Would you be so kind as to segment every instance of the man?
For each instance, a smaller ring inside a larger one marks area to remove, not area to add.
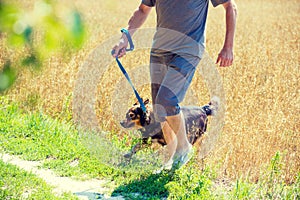
[[[142,0],[141,4],[130,19],[128,25],[129,34],[133,35],[136,30],[142,26],[150,12],[152,7],[156,7],[157,21],[157,29],[153,41],[150,60],[150,67],[152,98],[156,120],[160,121],[165,139],[167,143],[167,148],[168,154],[163,167],[165,169],[170,169],[174,164],[181,166],[185,164],[189,161],[192,148],[187,139],[185,127],[185,123],[179,104],[183,99],[192,79],[196,68],[203,54],[205,45],[205,31],[209,0]],[[233,46],[236,18],[237,13],[236,6],[233,0],[211,0],[214,7],[222,4],[225,9],[226,17],[226,33],[223,47],[218,55],[216,63],[222,67],[226,67],[232,65],[233,59]],[[125,55],[128,42],[125,34],[123,34],[119,43],[113,48],[115,51],[114,57],[121,57]]]

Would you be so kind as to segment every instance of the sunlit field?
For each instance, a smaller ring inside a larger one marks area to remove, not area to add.
[[[236,0],[238,7],[238,16],[235,43],[235,60],[233,66],[226,68],[217,68],[222,78],[226,99],[226,111],[225,124],[218,141],[213,150],[199,165],[199,170],[204,166],[218,166],[218,176],[234,180],[239,177],[246,177],[253,181],[258,181],[263,170],[278,151],[281,153],[283,162],[283,179],[288,183],[292,183],[300,170],[300,70],[300,43],[299,38],[300,4],[298,0],[267,0],[263,1],[255,0]],[[81,50],[66,60],[59,56],[54,56],[45,62],[45,67],[39,72],[28,69],[24,69],[20,74],[14,86],[6,93],[10,98],[21,103],[22,107],[27,110],[40,110],[49,115],[70,120],[72,116],[72,95],[80,67],[91,52],[101,44],[120,33],[120,29],[126,26],[129,18],[140,2],[139,0],[81,1],[75,0],[74,4],[82,14],[88,27],[89,39]],[[113,99],[123,92],[122,88],[115,88],[118,81],[125,79],[120,72],[112,57],[112,62],[99,81],[96,106],[99,126],[106,131],[114,132],[121,138],[127,133],[121,130],[112,108]],[[214,61],[222,47],[225,31],[225,13],[222,7],[214,8],[210,6],[207,27],[207,51]],[[131,53],[121,60],[129,71],[133,66],[145,66],[145,74],[149,60],[149,48]],[[209,102],[209,95],[206,86],[201,77],[197,76],[192,83],[191,90],[196,91],[194,104],[201,105]],[[1,66],[8,56],[15,58],[20,55],[21,50],[10,49],[0,39],[0,62]],[[154,28],[156,18],[154,8],[143,28]],[[150,98],[150,91],[148,86],[138,88],[142,96]],[[135,102],[134,93],[123,101],[128,107]],[[31,8],[33,1],[20,1],[20,5]]]

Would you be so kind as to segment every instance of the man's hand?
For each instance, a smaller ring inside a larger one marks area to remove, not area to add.
[[[227,67],[232,65],[234,57],[233,59],[233,53],[232,49],[228,48],[223,48],[219,54],[218,53],[218,57],[216,63],[217,64],[221,65],[219,66],[222,67]]]
[[[137,29],[142,26],[142,25],[151,11],[151,7],[149,7],[141,3],[137,10],[135,11],[133,15],[130,19],[129,21],[127,30],[128,30],[130,35],[132,36],[136,30]],[[117,57],[119,58],[125,55],[126,53],[126,49],[128,45],[128,40],[125,34],[123,33],[121,38],[118,44],[113,47],[114,54],[112,56],[116,58]]]
[[[216,63],[220,65],[220,67],[226,67],[232,65],[233,61],[233,48],[235,29],[237,13],[237,7],[234,1],[235,0],[230,0],[223,4],[226,14],[226,33],[225,38],[224,45],[221,51],[218,55],[218,57]]]
[[[117,57],[119,58],[125,55],[126,53],[126,49],[128,45],[128,40],[125,34],[123,33],[121,38],[119,42],[119,44],[115,45],[112,50],[113,52],[114,50],[114,54],[112,56],[116,58]]]

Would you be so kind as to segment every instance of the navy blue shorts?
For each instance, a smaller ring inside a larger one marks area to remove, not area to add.
[[[154,55],[152,54],[150,58],[150,67],[151,85],[152,99],[155,116],[157,121],[161,122],[165,121],[167,116],[172,116],[176,115],[180,113],[180,108],[179,103],[183,101],[185,95],[194,75],[197,66],[200,61],[200,58],[195,56],[189,55],[184,55],[184,56],[176,54],[160,55]]]

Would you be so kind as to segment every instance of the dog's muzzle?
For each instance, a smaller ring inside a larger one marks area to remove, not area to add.
[[[133,128],[135,124],[134,122],[126,120],[124,120],[120,122],[120,125],[124,128]]]

